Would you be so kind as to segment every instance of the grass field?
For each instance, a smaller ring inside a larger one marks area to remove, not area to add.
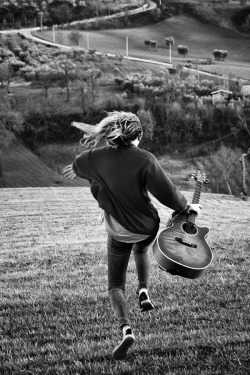
[[[184,15],[176,16],[153,25],[134,28],[82,32],[82,39],[79,45],[87,49],[88,43],[90,48],[105,52],[126,54],[126,37],[128,37],[128,50],[129,56],[156,60],[164,63],[169,62],[169,52],[166,48],[165,43],[165,38],[172,35],[175,39],[175,45],[172,49],[172,63],[178,64],[190,59],[212,58],[213,49],[223,49],[228,51],[228,58],[222,63],[216,63],[212,66],[206,65],[198,65],[197,67],[206,70],[221,74],[224,68],[223,74],[228,74],[246,79],[250,78],[250,36],[243,35],[233,30],[226,29],[213,25],[203,23],[194,18]],[[70,45],[68,38],[69,31],[64,30],[56,31],[56,41],[63,44]],[[185,60],[178,55],[177,47],[180,44],[189,46],[189,53]],[[158,46],[157,51],[151,50],[147,50],[144,44],[145,39],[155,40],[158,41]],[[52,31],[44,31],[37,34],[49,40],[52,40]]]
[[[201,198],[203,211],[196,224],[210,227],[211,231],[208,241],[215,256],[211,266],[200,279],[190,280],[168,275],[160,270],[152,257],[151,294],[156,309],[147,315],[140,314],[135,293],[137,283],[133,258],[129,264],[127,293],[131,319],[137,340],[126,361],[118,362],[112,360],[111,353],[120,338],[107,298],[107,263],[105,245],[105,234],[98,220],[99,210],[88,189],[83,187],[0,189],[1,206],[0,231],[1,248],[0,252],[1,328],[1,375],[37,374],[126,375],[148,374],[181,375],[248,375],[250,367],[249,355],[250,345],[249,299],[249,254],[250,246],[249,223],[250,202],[227,196],[204,193]],[[170,211],[154,201],[159,211],[163,228]],[[192,192],[185,192],[186,196],[190,199]]]

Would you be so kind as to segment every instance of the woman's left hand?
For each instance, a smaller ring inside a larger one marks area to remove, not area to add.
[[[67,180],[72,179],[74,179],[76,176],[76,174],[74,173],[72,164],[71,164],[67,166],[66,166],[63,171],[64,178]]]
[[[195,212],[197,216],[199,214],[202,208],[203,207],[199,204],[190,203],[192,204],[188,204],[186,211],[187,212],[189,213],[191,211]]]

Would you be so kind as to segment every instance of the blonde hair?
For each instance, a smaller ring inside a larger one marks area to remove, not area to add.
[[[112,112],[108,112],[106,117],[99,123],[95,125],[91,125],[83,123],[77,122],[73,122],[72,125],[85,133],[81,140],[81,144],[86,145],[97,144],[100,140],[105,140],[112,146],[118,147],[127,146],[131,144],[131,142],[137,138],[141,139],[143,133],[142,128],[140,121],[136,115],[130,112],[116,111]]]

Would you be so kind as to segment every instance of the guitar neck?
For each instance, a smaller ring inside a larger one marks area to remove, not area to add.
[[[192,203],[194,204],[198,204],[200,200],[201,192],[203,184],[201,181],[197,181],[196,183],[196,187],[193,196]],[[188,216],[188,222],[192,224],[195,224],[195,222],[197,214],[195,213],[190,212]]]
[[[197,181],[196,185],[196,189],[195,189],[192,201],[193,204],[198,204],[200,200],[201,192],[203,184],[201,181]]]

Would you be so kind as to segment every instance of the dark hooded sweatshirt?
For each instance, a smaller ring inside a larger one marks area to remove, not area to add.
[[[142,234],[154,234],[158,231],[160,219],[157,211],[151,202],[148,191],[162,204],[174,210],[179,211],[186,207],[187,201],[185,197],[180,193],[176,187],[165,174],[155,156],[148,152],[132,145],[125,148],[104,147],[92,150],[85,151],[76,158],[73,164],[73,170],[77,176],[87,179],[90,183],[92,195],[98,202],[100,207],[109,214],[126,229],[133,233]]]

